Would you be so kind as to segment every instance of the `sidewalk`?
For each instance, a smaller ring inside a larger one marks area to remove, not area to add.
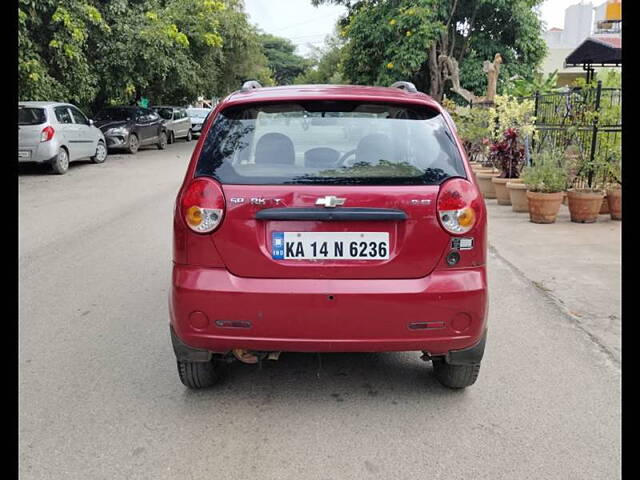
[[[555,224],[544,225],[531,223],[528,214],[514,213],[510,206],[499,206],[495,200],[486,200],[489,220],[488,236],[490,249],[509,263],[532,283],[532,288],[538,288],[555,301],[568,317],[568,321],[573,321],[603,350],[619,365],[621,358],[621,222],[611,220],[609,215],[600,215],[595,224],[578,224],[570,221],[568,208],[562,205]]]

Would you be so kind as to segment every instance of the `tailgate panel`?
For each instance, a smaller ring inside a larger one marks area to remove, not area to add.
[[[279,186],[223,185],[226,202],[225,216],[221,228],[210,237],[230,272],[239,277],[270,278],[419,278],[427,275],[433,270],[448,246],[449,237],[440,226],[436,216],[436,200],[439,186],[377,186],[371,187],[287,185]],[[389,258],[363,261],[342,259],[276,260],[272,258],[272,232],[384,232],[389,234]],[[346,198],[344,208],[396,209],[406,213],[406,220],[361,221],[291,220],[256,219],[257,213],[263,209],[286,208],[298,208],[339,211],[341,207],[332,208],[316,207],[316,200],[328,195]]]

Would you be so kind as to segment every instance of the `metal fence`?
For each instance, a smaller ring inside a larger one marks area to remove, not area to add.
[[[532,163],[535,163],[535,158],[543,149],[566,153],[572,149],[581,154],[580,170],[573,173],[577,176],[574,187],[603,185],[609,181],[607,163],[620,161],[621,149],[622,121],[621,116],[622,88],[603,88],[599,80],[594,87],[576,88],[563,92],[548,94],[537,94],[531,97],[534,101],[534,112],[537,137],[531,143]],[[559,156],[565,162],[569,156]]]
[[[585,87],[577,87],[565,91],[547,94],[537,93],[533,96],[520,98],[520,100],[533,100],[536,134],[534,138],[525,138],[526,164],[532,166],[543,150],[557,153],[556,157],[563,168],[571,169],[566,163],[572,158],[571,152],[575,152],[580,158],[578,171],[572,172],[575,177],[573,187],[601,186],[612,180],[609,176],[610,171],[607,167],[607,162],[620,162],[621,152],[622,120],[621,114],[622,96],[622,88],[602,88],[602,81]],[[492,102],[469,103],[469,108],[490,108],[496,105]]]

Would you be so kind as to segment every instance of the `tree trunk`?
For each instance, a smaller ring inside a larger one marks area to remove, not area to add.
[[[442,94],[440,84],[440,70],[438,64],[436,42],[431,46],[428,65],[429,63],[430,85],[430,96],[436,101],[440,102],[442,98]]]

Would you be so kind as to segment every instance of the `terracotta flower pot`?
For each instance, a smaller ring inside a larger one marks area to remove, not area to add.
[[[561,205],[563,197],[563,192],[549,193],[544,193],[527,191],[526,194],[528,200],[530,221],[534,223],[541,223],[545,224],[554,223]]]
[[[491,180],[494,185],[498,205],[511,205],[511,202],[508,190],[507,191],[506,184],[511,180],[507,178],[494,177]]]
[[[487,167],[477,166],[479,167],[473,167],[471,168],[473,173],[477,176],[478,173],[495,173],[495,171],[493,168]]]
[[[615,188],[613,189],[607,189],[607,199],[609,207],[610,214],[612,220],[622,220],[621,213],[622,206],[621,203],[621,188]]]
[[[609,207],[608,202],[606,194],[603,198],[600,210],[599,211],[599,215],[605,214],[609,214]]]
[[[493,173],[485,172],[477,173],[476,176],[480,191],[485,199],[492,199],[496,198],[496,192],[495,187],[492,181],[492,178],[496,177],[500,174],[497,172]]]
[[[597,219],[602,203],[604,192],[600,191],[582,190],[568,190],[568,205],[572,222],[581,223],[594,223]]]
[[[521,182],[517,182],[511,181],[520,179],[513,179],[506,183],[506,187],[509,194],[513,212],[529,212],[529,205],[526,193],[527,193],[527,186]]]

